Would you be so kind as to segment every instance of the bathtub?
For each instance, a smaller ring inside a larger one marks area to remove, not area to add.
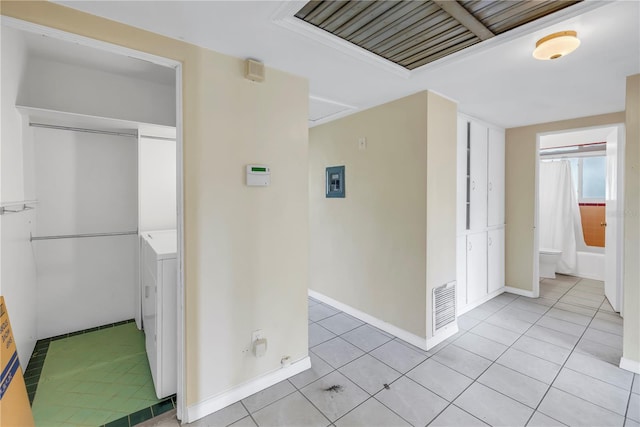
[[[605,275],[605,256],[603,248],[593,248],[589,248],[577,252],[577,259],[575,276],[591,279],[604,281]]]

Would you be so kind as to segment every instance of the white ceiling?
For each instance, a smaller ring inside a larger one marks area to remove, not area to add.
[[[460,111],[504,127],[513,127],[624,110],[625,76],[640,73],[640,1],[586,1],[408,73],[399,72],[358,49],[351,48],[319,35],[313,28],[295,31],[285,23],[306,2],[302,1],[61,1],[64,5],[234,56],[262,60],[268,66],[309,78],[313,125],[423,90],[432,90],[458,102]],[[536,40],[549,33],[563,30],[576,30],[582,42],[580,48],[569,56],[553,61],[536,61],[531,55]]]

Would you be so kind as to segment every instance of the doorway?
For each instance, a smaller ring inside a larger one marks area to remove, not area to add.
[[[155,66],[164,67],[171,70],[174,77],[175,90],[172,95],[172,99],[175,103],[175,110],[172,119],[176,129],[175,155],[176,201],[177,220],[175,226],[177,234],[177,265],[176,272],[177,290],[176,294],[177,314],[174,322],[177,326],[177,358],[176,369],[178,378],[177,383],[177,401],[178,417],[180,417],[184,407],[183,394],[184,369],[183,358],[184,351],[183,318],[184,297],[183,286],[183,238],[182,153],[182,71],[180,62],[160,57],[61,31],[6,17],[2,17],[2,25],[46,40],[70,42],[94,53],[88,56],[93,57],[104,53],[112,56],[116,55],[128,59],[132,58]],[[68,128],[84,128],[80,126],[65,124]],[[89,118],[93,114],[89,114],[79,118],[83,120]],[[141,118],[138,122],[149,122]],[[90,126],[84,126],[89,130]],[[126,105],[121,106],[126,109]]]
[[[614,311],[622,313],[623,300],[622,277],[623,217],[624,143],[624,124],[611,125],[544,133],[537,136],[536,179],[534,274],[534,293],[538,296],[540,281],[549,265],[540,266],[539,250],[562,252],[557,258],[556,272],[604,282],[605,294]],[[557,187],[559,177],[566,177],[572,188],[570,196],[575,201],[567,202],[565,213],[560,214],[561,208],[555,208],[551,215],[548,208],[559,202],[550,195],[557,188],[542,188],[550,173],[554,173],[551,183]],[[565,216],[557,221],[554,230],[548,215],[555,218]],[[567,215],[574,215],[575,221],[567,220]],[[566,172],[558,172],[564,166]],[[564,246],[550,249],[551,246]],[[565,228],[556,225],[561,223]]]

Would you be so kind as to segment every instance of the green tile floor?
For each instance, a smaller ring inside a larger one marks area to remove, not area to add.
[[[39,341],[25,373],[27,387],[32,403],[32,410],[37,427],[78,426],[125,426],[134,425],[173,408],[175,404],[175,397],[158,400],[155,395],[144,344],[144,333],[138,330],[132,321],[115,324],[50,339]]]

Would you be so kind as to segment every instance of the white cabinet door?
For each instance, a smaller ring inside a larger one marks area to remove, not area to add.
[[[504,228],[499,228],[501,229],[489,230],[487,236],[487,263],[488,267],[487,276],[487,287],[489,293],[496,291],[505,285],[504,269],[505,263],[504,240]]]
[[[487,189],[488,193],[487,220],[488,226],[496,226],[504,224],[504,198],[505,176],[505,138],[504,131],[491,128],[489,128],[488,139],[488,158]]]
[[[457,216],[456,220],[457,224],[457,232],[462,232],[468,228],[467,221],[467,210],[468,206],[467,193],[467,188],[469,175],[468,154],[468,148],[467,144],[468,138],[468,121],[462,117],[458,117],[457,126],[457,187]]]
[[[457,237],[457,242],[456,246],[457,254],[457,264],[456,262],[457,269],[456,274],[457,278],[456,289],[456,298],[458,309],[459,309],[467,305],[467,283],[466,279],[467,269],[467,251],[466,236],[462,235]]]
[[[159,284],[160,292],[158,296],[158,307],[159,311],[158,318],[159,322],[158,339],[157,345],[158,349],[158,380],[156,384],[156,395],[161,399],[177,392],[177,328],[176,324],[177,314],[177,265],[175,257],[174,259],[166,259],[158,263],[162,278]]]
[[[487,295],[487,232],[481,232],[467,235],[467,243],[466,247],[467,253],[467,303],[471,304]]]
[[[470,133],[470,230],[484,230],[487,226],[487,174],[488,128],[471,120]]]
[[[143,244],[143,258],[140,267],[142,270],[142,317],[145,336],[145,346],[154,383],[157,383],[157,366],[158,362],[157,347],[157,318],[158,314],[157,305],[157,266],[155,260],[155,254],[146,241]]]

